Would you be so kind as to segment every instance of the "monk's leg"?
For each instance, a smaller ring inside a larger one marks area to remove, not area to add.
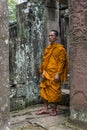
[[[39,115],[44,114],[48,114],[49,113],[48,108],[48,101],[43,99],[44,101],[44,108],[40,110],[35,114]]]
[[[57,110],[57,103],[54,103],[53,110]]]
[[[43,98],[44,102],[44,110],[48,111],[48,101],[44,99]]]
[[[57,103],[53,103],[53,107],[51,111],[50,112],[51,117],[52,116],[56,116],[57,114]]]

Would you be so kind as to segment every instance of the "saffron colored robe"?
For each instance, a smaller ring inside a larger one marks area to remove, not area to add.
[[[45,69],[44,79],[43,79],[40,84],[41,92],[41,97],[48,101],[49,102],[60,102],[62,97],[61,90],[61,83],[65,82],[66,81],[68,66],[68,58],[67,53],[65,49],[62,44],[58,44],[54,43],[54,44],[48,46],[45,50],[44,57],[43,55],[43,60],[40,70],[41,75]],[[59,81],[56,81],[54,80],[55,76],[58,72],[60,76]]]

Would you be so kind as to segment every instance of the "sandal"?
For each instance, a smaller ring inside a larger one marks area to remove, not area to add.
[[[49,112],[43,109],[42,110],[36,113],[36,115],[48,114],[49,114]]]
[[[57,114],[57,110],[53,110],[50,112],[50,116],[56,116]]]

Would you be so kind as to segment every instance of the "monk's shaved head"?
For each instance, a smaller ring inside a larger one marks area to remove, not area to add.
[[[55,36],[58,36],[58,31],[56,30],[52,30],[50,31],[55,33]]]

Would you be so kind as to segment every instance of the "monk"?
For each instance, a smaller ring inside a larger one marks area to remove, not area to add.
[[[60,102],[62,97],[61,90],[61,84],[66,81],[67,76],[68,64],[68,59],[66,50],[62,44],[58,43],[57,44],[58,36],[58,32],[55,30],[51,30],[49,34],[49,38],[50,44],[45,50],[44,56],[43,57],[43,61],[40,69],[40,73],[42,78],[42,80],[40,84],[40,91],[41,89],[40,93],[42,98],[43,98],[44,102],[44,108],[38,112],[37,113],[38,115],[42,114],[46,114],[50,113],[51,116],[53,116],[57,115],[57,106],[58,102]],[[48,103],[52,103],[54,104],[52,109],[49,113],[48,107]]]

